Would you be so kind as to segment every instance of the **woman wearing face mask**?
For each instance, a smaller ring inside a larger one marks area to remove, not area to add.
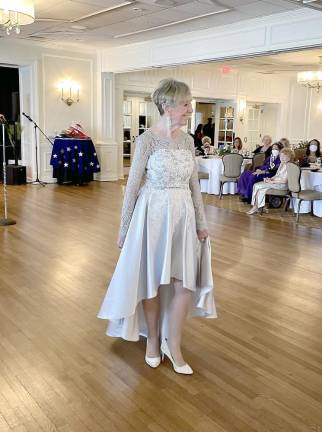
[[[261,153],[265,153],[265,157],[266,159],[269,155],[270,156],[272,148],[272,138],[268,135],[264,135],[262,141],[262,145],[256,148],[254,152],[253,152],[254,154]]]
[[[280,164],[279,153],[283,146],[279,143],[274,143],[272,147],[272,151],[270,156],[266,158],[263,164],[254,172],[250,171],[245,171],[242,173],[238,182],[238,192],[243,202],[247,202],[250,204],[252,196],[253,187],[255,183],[262,181],[266,178],[274,176]]]
[[[181,349],[181,336],[186,315],[216,318],[211,267],[210,244],[198,178],[193,138],[180,129],[186,125],[192,113],[190,89],[185,83],[171,79],[164,79],[151,96],[160,113],[160,119],[155,125],[138,137],[125,193],[118,244],[122,251],[98,317],[109,320],[108,335],[136,342],[141,334],[147,338],[145,361],[151,368],[159,367],[161,354],[168,357],[177,373],[184,374],[193,374],[192,368],[184,361]]]
[[[269,189],[287,190],[288,187],[287,182],[287,171],[286,164],[294,159],[294,152],[290,149],[286,148],[281,150],[280,155],[280,159],[281,163],[276,173],[273,177],[269,178],[265,178],[264,181],[255,184],[253,188],[252,200],[251,204],[254,206],[246,213],[250,215],[257,213],[260,208],[265,206],[266,191]]]
[[[316,163],[317,159],[317,158],[321,156],[320,149],[320,142],[316,139],[312,139],[308,144],[306,152],[306,157],[301,161],[300,162],[300,166],[303,167],[308,167],[310,163]]]

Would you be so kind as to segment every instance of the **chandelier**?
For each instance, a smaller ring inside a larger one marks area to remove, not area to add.
[[[35,21],[35,17],[33,0],[0,0],[0,25],[3,25],[8,35],[14,30],[16,34],[20,34],[20,26],[30,24]]]
[[[314,71],[299,72],[297,75],[297,81],[300,85],[307,86],[305,87],[316,89],[318,93],[319,91],[322,86],[322,56],[319,57],[320,70]]]

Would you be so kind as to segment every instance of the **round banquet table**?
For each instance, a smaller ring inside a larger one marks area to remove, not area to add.
[[[203,158],[200,156],[196,158],[198,166],[198,171],[203,172],[209,174],[209,179],[201,179],[200,184],[201,192],[210,194],[219,195],[220,191],[220,177],[223,173],[224,169],[222,158],[218,156],[211,156],[208,158]],[[225,183],[223,189],[223,194],[236,194],[237,190],[237,184],[232,182],[228,183]],[[244,166],[253,160],[250,159],[244,159],[241,172],[243,172]]]
[[[309,170],[302,170],[301,177],[301,186],[302,190],[306,190],[310,189],[322,192],[322,171],[316,172],[312,172]],[[313,208],[312,208],[314,216],[322,217],[322,201],[313,201]],[[302,201],[300,209],[300,213],[309,213],[311,210],[311,202],[306,202]],[[292,199],[292,205],[296,213],[297,211],[297,199]]]

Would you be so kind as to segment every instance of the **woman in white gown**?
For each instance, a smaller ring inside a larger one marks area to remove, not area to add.
[[[110,320],[106,334],[136,342],[141,334],[147,338],[145,362],[153,368],[160,365],[160,351],[170,359],[176,372],[186,374],[193,374],[191,367],[184,361],[181,350],[181,335],[186,316],[201,316],[213,318],[217,317],[213,294],[213,282],[211,268],[211,252],[194,154],[194,143],[192,137],[181,130],[192,113],[190,88],[184,83],[169,78],[160,82],[152,97],[161,115],[157,124],[138,137],[125,193],[118,244],[122,249],[116,268],[97,317]]]

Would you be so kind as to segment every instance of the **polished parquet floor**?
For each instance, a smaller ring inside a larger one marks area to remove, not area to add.
[[[212,195],[204,194],[204,204],[214,206],[219,208],[228,209],[237,212],[246,213],[252,206],[241,201],[237,195],[224,195],[220,200],[218,196]],[[268,219],[277,221],[281,224],[288,223],[294,224],[296,219],[294,213],[292,209],[288,209],[285,213],[282,208],[275,209],[269,208],[269,213],[262,213],[261,215],[257,215],[251,216],[256,218],[260,217],[261,219],[266,220]],[[322,218],[314,215],[310,213],[301,213],[298,224],[312,228],[322,229]]]
[[[187,323],[184,336],[184,353],[196,372],[188,377],[176,375],[167,362],[154,371],[144,364],[144,341],[134,343],[105,337],[106,322],[97,319],[96,315],[119,253],[116,243],[123,188],[121,183],[93,183],[86,187],[40,186],[24,186],[10,187],[10,215],[17,220],[17,226],[1,227],[0,296],[0,431],[30,432],[45,431],[74,432],[120,432],[137,431],[164,432],[322,432],[322,230],[275,220],[249,217],[238,211],[210,206],[206,208],[212,240],[214,273],[216,286],[215,296],[219,316],[217,320],[193,319]]]

